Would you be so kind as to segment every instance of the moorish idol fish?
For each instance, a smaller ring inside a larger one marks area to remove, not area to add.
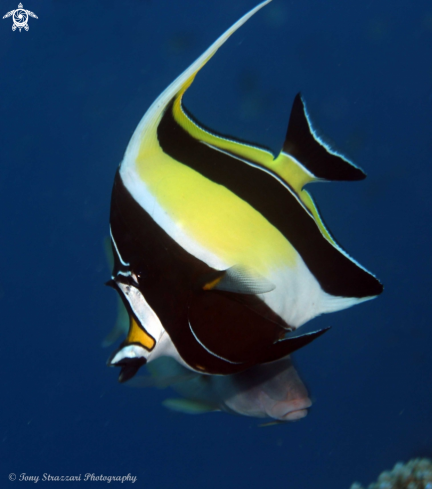
[[[155,100],[135,130],[116,175],[112,192],[110,226],[114,263],[111,285],[118,291],[128,311],[130,320],[127,337],[109,359],[109,365],[121,367],[119,382],[131,379],[142,365],[162,356],[172,357],[185,367],[200,373],[226,375],[238,373],[258,365],[280,360],[314,340],[326,329],[297,336],[294,331],[315,316],[343,309],[373,298],[382,292],[382,286],[376,278],[355,261],[337,244],[324,224],[310,195],[304,188],[307,183],[330,180],[362,180],[365,176],[364,172],[324,142],[313,128],[304,102],[300,94],[295,97],[282,151],[276,156],[265,148],[212,132],[194,119],[182,104],[183,97],[198,72],[233,33],[270,0],[266,0],[241,18],[218,39]]]

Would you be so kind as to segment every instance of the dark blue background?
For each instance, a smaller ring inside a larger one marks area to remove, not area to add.
[[[155,97],[237,19],[257,3],[253,0],[139,0],[72,2],[59,0],[26,0],[23,5],[40,17],[29,21],[30,31],[11,32],[12,19],[0,20],[0,268],[1,344],[0,487],[25,483],[7,481],[9,473],[76,475],[88,472],[137,476],[139,487],[238,488],[254,487],[348,488],[355,479],[367,483],[399,460],[432,455],[431,377],[432,195],[432,4],[428,1],[274,0],[238,31],[208,64],[186,96],[186,105],[197,118],[214,129],[280,150],[293,97],[300,89],[319,128],[369,173],[366,182],[317,184],[311,189],[332,232],[347,251],[384,281],[385,293],[373,302],[313,320],[316,327],[332,325],[334,329],[296,355],[297,364],[316,401],[308,417],[295,424],[258,429],[256,420],[220,414],[189,416],[171,413],[159,405],[168,393],[154,389],[136,390],[116,384],[117,372],[104,366],[109,353],[99,343],[115,322],[116,296],[102,284],[110,276],[103,250],[103,238],[107,235],[110,194],[113,177],[133,130]],[[17,7],[18,0],[0,0],[1,16]]]

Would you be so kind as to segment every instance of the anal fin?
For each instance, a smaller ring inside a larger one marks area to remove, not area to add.
[[[261,362],[271,362],[283,358],[296,351],[304,347],[332,328],[328,327],[298,336],[294,336],[286,337],[276,342],[272,345],[267,350],[260,359]]]

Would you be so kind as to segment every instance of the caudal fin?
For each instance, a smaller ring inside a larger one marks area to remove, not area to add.
[[[322,140],[312,126],[304,101],[299,92],[294,99],[286,137],[283,147],[283,152],[293,157],[317,179],[338,181],[351,181],[364,179],[366,175],[360,168],[356,166],[345,157],[331,148],[327,143]]]

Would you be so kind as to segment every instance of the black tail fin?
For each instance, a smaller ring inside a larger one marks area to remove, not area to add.
[[[365,178],[366,174],[343,156],[330,148],[317,134],[312,126],[304,103],[302,99],[301,94],[297,94],[294,100],[290,117],[286,138],[283,147],[283,152],[292,156],[317,178],[327,180],[344,180],[348,181],[361,180]]]

